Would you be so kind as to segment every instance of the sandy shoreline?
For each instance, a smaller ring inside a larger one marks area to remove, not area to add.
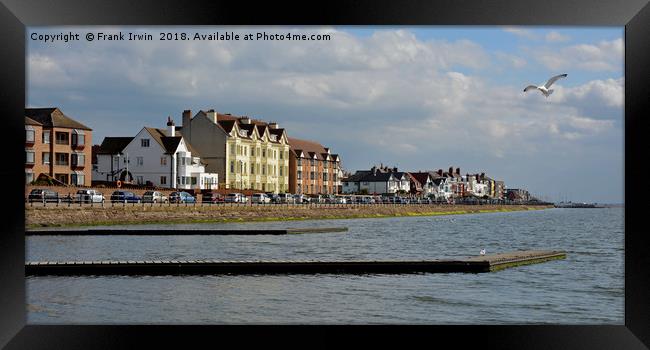
[[[141,206],[91,207],[78,207],[70,206],[50,207],[25,206],[26,228],[76,226],[151,224],[172,224],[222,222],[278,221],[326,219],[373,218],[412,216],[458,215],[463,214],[547,209],[553,206],[513,205],[416,205],[386,206],[378,205],[337,207],[281,206],[221,206],[217,207],[199,206]]]

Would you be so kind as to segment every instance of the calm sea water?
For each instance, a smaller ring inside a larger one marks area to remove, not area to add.
[[[349,232],[277,236],[201,236],[27,237],[27,261],[52,260],[192,260],[203,259],[248,260],[284,259],[301,260],[381,260],[458,258],[476,255],[484,247],[488,254],[531,249],[566,250],[568,259],[479,274],[334,275],[291,275],[152,277],[27,277],[28,324],[183,324],[399,324],[624,324],[624,208],[601,209],[552,209],[539,211],[428,217],[304,221],[261,223],[125,226],[113,228],[228,228],[349,227]]]

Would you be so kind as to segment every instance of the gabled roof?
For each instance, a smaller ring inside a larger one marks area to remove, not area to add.
[[[96,154],[116,154],[121,153],[124,148],[133,140],[133,137],[105,137]]]
[[[324,159],[321,154],[328,153],[323,146],[317,142],[287,137],[290,146],[291,152],[296,156],[300,156],[296,151],[300,150],[306,154],[309,154],[310,158],[316,155],[316,158],[320,160]],[[268,129],[272,132],[278,130],[284,130],[282,129]]]
[[[25,116],[41,124],[46,127],[54,127],[78,129],[91,130],[92,129],[62,113],[59,109],[55,107],[49,108],[25,108]]]
[[[387,182],[392,178],[394,177],[394,173],[387,173],[378,172],[374,173],[369,173],[362,177],[360,181],[367,182]]]
[[[409,174],[419,182],[419,183],[424,184],[426,183],[428,178],[432,178],[431,177],[430,173],[426,172],[412,172]]]
[[[42,126],[43,124],[32,119],[28,117],[25,117],[25,124],[28,125],[33,125]]]
[[[168,136],[168,131],[164,129],[145,127],[145,128],[151,135],[157,143],[161,145],[167,154],[174,154],[179,146],[182,136],[173,136],[175,137]]]
[[[227,133],[230,133],[232,130],[236,122],[237,121],[231,120],[218,120],[218,125],[222,127]]]

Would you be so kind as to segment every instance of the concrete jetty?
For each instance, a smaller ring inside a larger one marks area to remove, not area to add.
[[[93,229],[71,230],[31,230],[25,231],[25,236],[87,236],[104,236],[122,235],[131,236],[141,235],[148,236],[171,235],[274,235],[298,234],[319,233],[325,233],[344,232],[348,231],[348,227],[313,227],[309,228],[270,229],[258,230],[260,229],[226,229],[214,230],[176,229],[159,230],[145,229]]]
[[[449,273],[456,272],[477,273],[495,271],[516,266],[538,263],[565,258],[567,253],[560,251],[518,251],[509,253],[471,257],[457,260],[399,261],[231,261],[209,260],[133,261],[110,261],[26,262],[25,267],[25,276],[39,276],[54,275],[63,276],[86,275],[215,275],[224,274],[314,274],[318,273],[339,274],[393,274],[416,273]]]

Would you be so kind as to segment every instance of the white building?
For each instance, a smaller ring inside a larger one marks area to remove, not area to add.
[[[107,149],[102,148],[98,153],[97,166],[93,172],[93,179],[108,181],[127,180],[137,184],[180,189],[218,189],[218,173],[205,173],[205,165],[192,149],[182,136],[176,134],[173,121],[168,119],[168,130],[145,127],[127,143],[126,140],[105,140],[102,145],[107,144]]]

